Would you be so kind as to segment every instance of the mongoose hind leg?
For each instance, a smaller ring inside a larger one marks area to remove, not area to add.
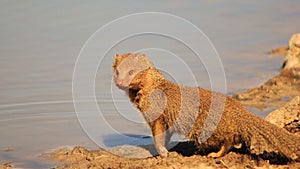
[[[228,142],[225,142],[221,147],[219,151],[217,152],[212,152],[208,154],[208,157],[217,158],[223,156],[232,148],[232,144]]]
[[[242,146],[242,141],[240,136],[238,135],[233,135],[233,136],[228,138],[224,140],[224,142],[221,146],[220,150],[217,152],[213,152],[208,154],[208,158],[209,157],[217,158],[223,156],[228,153],[229,150],[234,147],[237,148],[241,148]]]

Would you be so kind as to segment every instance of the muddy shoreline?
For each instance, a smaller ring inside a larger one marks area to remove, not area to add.
[[[185,154],[181,149],[191,146],[191,143],[183,142],[170,151],[169,156],[165,158],[158,156],[146,158],[142,158],[138,159],[119,156],[112,154],[103,149],[95,150],[88,150],[82,147],[78,146],[73,149],[59,149],[47,155],[47,157],[64,164],[55,168],[57,169],[66,168],[66,169],[85,168],[179,168],[247,168],[253,168],[257,167],[268,168],[296,168],[300,167],[300,163],[291,162],[284,164],[270,164],[269,160],[264,160],[260,157],[248,155],[247,153],[240,151],[233,151],[222,157],[216,159],[207,157],[207,156],[201,154]],[[189,151],[191,153],[194,151]]]

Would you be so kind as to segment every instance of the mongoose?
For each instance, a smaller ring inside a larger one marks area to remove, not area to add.
[[[121,56],[116,54],[113,65],[114,79],[117,86],[123,90],[127,90],[131,101],[134,103],[141,112],[152,130],[156,150],[162,156],[167,156],[168,152],[165,146],[172,133],[177,132],[185,135],[187,139],[194,140],[199,146],[203,145],[220,149],[207,155],[211,157],[219,157],[224,155],[230,151],[233,147],[246,147],[252,154],[261,155],[266,153],[275,154],[290,160],[300,161],[300,138],[285,130],[274,125],[251,113],[236,100],[228,96],[215,92],[203,89],[199,87],[191,87],[179,85],[166,80],[162,74],[152,64],[144,54],[125,54]],[[209,131],[213,131],[209,138],[203,142],[202,138],[206,136],[204,130]],[[224,110],[219,110],[212,105],[222,104],[222,99],[224,102]],[[219,111],[223,111],[218,122],[215,116]],[[209,122],[203,126],[207,119]],[[212,113],[212,117],[208,115]],[[211,100],[214,96],[214,101]]]

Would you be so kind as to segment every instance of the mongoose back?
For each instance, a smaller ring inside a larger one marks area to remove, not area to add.
[[[224,155],[230,151],[233,147],[241,147],[242,144],[253,154],[257,155],[268,154],[275,154],[290,160],[300,161],[300,137],[295,135],[264,120],[250,112],[234,99],[225,95],[200,88],[201,87],[191,87],[179,85],[166,80],[164,77],[143,54],[126,54],[122,56],[116,55],[115,60],[113,64],[114,78],[116,85],[120,88],[128,91],[130,99],[138,108],[151,128],[157,152],[162,156],[167,156],[168,151],[165,146],[173,132],[177,132],[185,135],[187,139],[194,140],[199,146],[203,145],[220,149],[207,155],[211,157],[219,157]],[[224,103],[224,109],[220,110],[214,107],[219,101]],[[209,131],[213,131],[209,138],[203,141],[203,139],[206,135],[204,130]],[[223,111],[219,119],[214,116],[220,112],[218,111]],[[122,62],[129,64],[125,66]],[[133,62],[134,58],[138,58]]]

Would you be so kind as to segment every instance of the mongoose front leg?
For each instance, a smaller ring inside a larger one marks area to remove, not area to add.
[[[222,156],[226,154],[232,147],[233,146],[229,143],[231,142],[225,142],[221,147],[219,151],[217,152],[213,152],[208,154],[208,157],[217,158]]]
[[[153,120],[152,130],[153,137],[154,139],[155,147],[160,156],[165,157],[167,157],[168,153],[168,151],[165,146],[166,136],[165,130],[166,130],[163,124],[163,121],[159,118],[154,121]]]

